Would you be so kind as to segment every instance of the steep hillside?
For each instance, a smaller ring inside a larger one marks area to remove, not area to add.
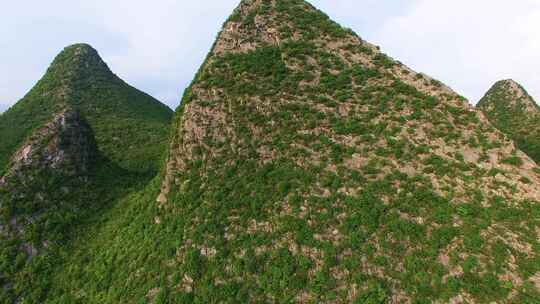
[[[94,49],[87,45],[75,45],[67,48],[57,57],[45,75],[25,97],[0,117],[0,238],[0,303],[40,303],[49,288],[53,265],[61,264],[72,243],[84,235],[86,231],[98,224],[104,214],[125,196],[136,189],[141,190],[155,176],[163,162],[172,114],[170,109],[151,97],[129,86],[113,74]]]
[[[0,180],[0,303],[40,303],[49,288],[53,268],[57,265],[61,265],[72,243],[84,236],[87,230],[99,226],[99,222],[106,213],[131,192],[145,187],[147,179],[141,177],[140,172],[132,172],[122,168],[98,152],[92,130],[78,112],[70,109],[65,109],[54,115],[52,120],[36,130],[12,157],[5,174]]]
[[[84,44],[76,44],[68,47],[57,56],[43,77],[29,93],[15,105],[0,116],[0,172],[7,164],[12,154],[32,131],[45,123],[60,109],[68,105],[81,112],[94,131],[99,149],[107,156],[124,168],[143,172],[150,171],[157,171],[161,150],[168,137],[168,128],[172,113],[170,109],[153,98],[128,85],[112,73],[93,48]]]
[[[88,168],[92,166],[97,155],[97,150],[91,129],[80,117],[78,113],[71,110],[65,110],[55,116],[52,121],[36,131],[29,139],[14,155],[8,167],[7,173],[0,179],[0,207],[2,232],[9,236],[13,236],[30,241],[25,245],[32,254],[37,251],[35,247],[43,244],[46,240],[40,238],[41,232],[31,231],[30,225],[36,227],[49,225],[56,230],[62,230],[66,227],[53,225],[49,223],[62,218],[62,214],[56,219],[48,214],[50,210],[55,209],[61,212],[70,212],[75,206],[62,207],[68,197],[88,180]],[[47,234],[55,233],[48,230]],[[30,240],[35,237],[39,239]]]
[[[304,1],[260,1],[244,1],[225,25],[211,53],[184,98],[176,120],[176,135],[170,149],[168,172],[159,201],[163,209],[176,214],[184,220],[181,243],[170,263],[172,269],[180,269],[180,280],[174,292],[202,302],[240,298],[244,302],[345,302],[388,301],[393,302],[470,301],[483,303],[508,299],[540,298],[534,284],[540,275],[538,228],[540,181],[535,163],[508,141],[462,98],[437,81],[412,71],[333,22]]]
[[[537,162],[540,162],[540,107],[521,85],[512,80],[503,80],[494,84],[486,94],[479,102],[477,106],[493,124],[497,128],[502,131],[515,141],[519,148],[521,149]]]
[[[3,304],[7,300],[3,297],[18,281],[18,272],[25,268],[33,258],[64,241],[66,231],[79,220],[78,216],[98,205],[96,201],[85,201],[97,198],[88,194],[89,176],[90,168],[94,166],[98,156],[94,138],[91,130],[78,113],[72,110],[63,110],[43,127],[36,130],[11,159],[6,173],[0,180],[0,282],[3,291],[0,295]]]
[[[540,209],[540,172],[537,165],[464,100],[440,82],[413,71],[385,55],[302,0],[243,0],[225,25],[209,55],[186,93],[176,115],[165,176],[121,201],[73,245],[63,261],[52,268],[50,285],[33,284],[29,290],[45,290],[42,303],[506,303],[536,303],[540,298],[540,244],[538,240]]]

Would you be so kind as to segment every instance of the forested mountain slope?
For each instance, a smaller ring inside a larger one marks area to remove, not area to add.
[[[523,87],[513,80],[504,80],[496,83],[479,102],[477,106],[493,124],[497,128],[509,136],[518,146],[521,149],[537,162],[540,162],[540,108],[533,98],[527,92]]]
[[[61,263],[74,240],[81,238],[112,208],[124,197],[134,191],[142,189],[156,175],[163,163],[172,112],[169,108],[147,95],[129,86],[112,73],[93,48],[82,43],[68,47],[58,55],[45,75],[25,97],[0,117],[0,303],[40,303],[46,296],[53,266]]]
[[[436,80],[413,71],[385,55],[376,48],[328,19],[305,1],[258,1],[243,1],[225,25],[207,59],[185,95],[176,117],[175,136],[169,152],[168,170],[158,202],[163,209],[182,219],[181,242],[170,260],[170,271],[180,277],[170,292],[196,302],[214,301],[335,303],[354,302],[434,302],[463,301],[475,302],[539,300],[536,281],[540,274],[538,232],[540,181],[536,164],[495,129],[461,97]]]
[[[185,93],[173,123],[166,170],[146,187],[121,199],[77,240],[47,275],[47,289],[37,279],[29,290],[39,290],[41,296],[27,295],[25,299],[37,299],[45,303],[512,303],[534,303],[540,299],[540,244],[538,240],[540,209],[540,172],[535,163],[462,98],[440,82],[413,71],[389,57],[303,0],[243,0],[224,26],[206,60]]]
[[[57,56],[43,77],[24,98],[0,116],[0,170],[6,166],[12,154],[32,132],[51,119],[53,115],[68,105],[81,113],[94,131],[99,149],[108,157],[118,163],[124,168],[143,172],[148,171],[157,171],[157,165],[161,147],[168,137],[168,127],[173,113],[169,108],[148,95],[130,86],[114,75],[92,47],[85,44],[76,44],[66,48]]]

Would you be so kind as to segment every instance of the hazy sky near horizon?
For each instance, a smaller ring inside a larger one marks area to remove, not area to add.
[[[204,59],[222,25],[240,0],[206,0],[194,1],[160,0],[151,1],[137,0],[20,0],[3,3],[0,14],[0,112],[14,104],[39,80],[57,53],[70,44],[84,42],[94,46],[113,71],[130,84],[152,95],[174,109],[178,105],[181,95]],[[452,0],[309,0],[341,25],[351,28],[364,39],[381,46],[384,52],[414,69],[439,79],[475,103],[495,81],[508,78],[516,79],[539,101],[540,93],[540,1],[536,0]]]

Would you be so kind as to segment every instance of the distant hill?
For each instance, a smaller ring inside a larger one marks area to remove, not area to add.
[[[51,277],[52,265],[57,265],[74,241],[84,236],[88,228],[98,224],[102,216],[122,198],[137,189],[142,189],[158,172],[163,163],[172,112],[169,108],[147,95],[129,86],[112,73],[93,48],[83,43],[69,47],[59,54],[45,75],[25,97],[0,117],[0,303],[39,303],[44,299]]]
[[[495,126],[506,134],[526,153],[538,163],[540,163],[540,108],[536,102],[521,85],[512,80],[502,80],[493,85],[483,98],[479,102],[477,106]]]
[[[94,49],[87,44],[77,44],[65,48],[55,59],[43,77],[25,97],[0,116],[0,170],[6,166],[12,154],[33,131],[51,119],[59,110],[68,105],[79,111],[88,122],[95,133],[96,140],[100,151],[124,168],[143,172],[148,170],[157,171],[160,154],[160,147],[164,144],[168,134],[168,126],[173,113],[168,107],[146,94],[130,86],[113,74]]]
[[[64,263],[54,267],[48,298],[68,302],[104,303],[534,303],[539,301],[540,245],[538,238],[540,210],[540,179],[538,166],[461,97],[435,79],[416,73],[333,21],[306,1],[297,0],[244,0],[229,18],[177,110],[167,164],[162,180],[157,179],[113,208],[102,224],[90,230],[91,238],[78,240]]]

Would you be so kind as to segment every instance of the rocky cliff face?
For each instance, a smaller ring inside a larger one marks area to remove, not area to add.
[[[176,118],[165,178],[157,204],[183,226],[182,241],[168,267],[181,270],[181,280],[173,290],[187,300],[204,301],[331,303],[457,303],[516,302],[540,298],[538,290],[540,244],[537,240],[540,192],[540,178],[536,164],[462,98],[440,82],[413,71],[334,22],[303,0],[243,1],[228,20],[209,55],[183,99]]]
[[[70,193],[76,191],[75,187],[87,181],[88,169],[97,155],[97,150],[92,131],[84,120],[80,116],[78,112],[71,110],[64,110],[55,115],[53,119],[43,127],[35,131],[20,149],[14,154],[8,167],[7,173],[0,179],[0,209],[3,221],[3,232],[12,232],[24,239],[23,235],[28,233],[27,228],[41,221],[50,220],[42,216],[49,210],[57,208],[68,200]]]
[[[55,59],[42,78],[23,99],[3,114],[0,120],[0,171],[5,168],[14,152],[33,131],[52,119],[55,114],[66,107],[72,108],[81,113],[92,128],[101,153],[123,168],[143,173],[155,173],[160,163],[162,150],[166,143],[172,112],[169,108],[150,96],[128,85],[112,72],[95,49],[85,44],[75,44],[64,49]]]
[[[65,110],[53,117],[53,120],[40,129],[34,132],[24,145],[15,153],[8,167],[7,173],[2,179],[2,184],[7,184],[10,180],[17,179],[19,183],[26,183],[19,179],[25,179],[26,171],[33,170],[53,170],[61,174],[68,176],[82,176],[87,170],[89,164],[96,153],[96,146],[94,141],[92,132],[87,123],[82,120],[78,112],[71,110]]]
[[[521,149],[537,162],[540,162],[540,108],[536,102],[521,85],[512,80],[505,80],[495,83],[480,101],[477,106],[486,116],[495,127],[499,129],[517,144],[520,149]]]

